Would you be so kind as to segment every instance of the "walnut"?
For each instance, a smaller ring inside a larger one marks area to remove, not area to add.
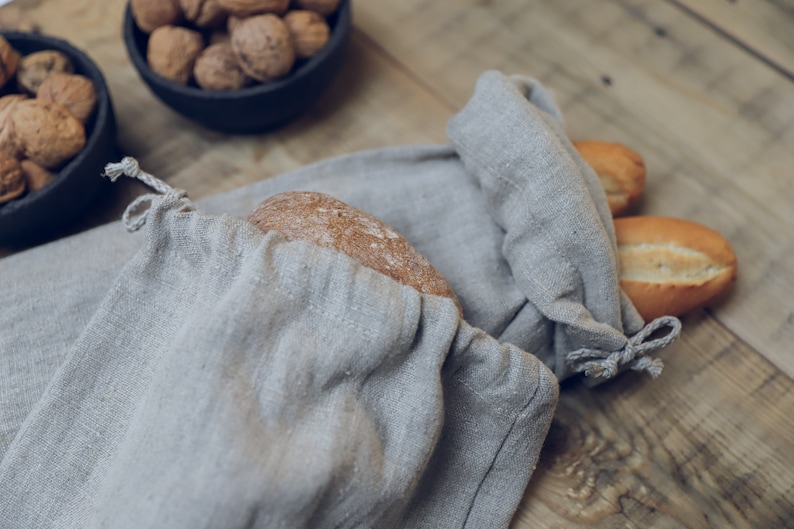
[[[19,54],[4,37],[0,34],[0,87],[4,86],[16,73],[19,60]]]
[[[231,47],[230,43],[219,43],[208,46],[201,54],[196,61],[194,69],[194,77],[198,85],[202,88],[210,90],[231,90],[240,89],[252,81],[245,73],[237,62]]]
[[[283,18],[283,19],[290,32],[293,46],[297,57],[305,59],[313,56],[323,48],[329,39],[330,31],[329,26],[324,17],[315,11],[303,10],[291,10]]]
[[[55,73],[74,73],[74,68],[69,58],[61,52],[54,50],[43,50],[26,55],[19,60],[17,75],[17,80],[20,90],[31,95],[35,95],[40,85],[46,78]]]
[[[182,10],[178,0],[130,0],[130,10],[138,28],[145,33],[150,33],[160,26],[173,25],[179,23],[183,17]]]
[[[21,101],[28,99],[27,95],[19,94],[10,94],[0,98],[0,154],[4,154],[16,158],[21,157],[21,150],[18,144],[14,130],[13,124],[10,118],[12,110]]]
[[[211,28],[219,26],[226,20],[227,12],[219,5],[218,0],[179,0],[179,4],[183,13],[185,18],[199,28]]]
[[[10,201],[24,193],[25,189],[25,180],[19,162],[16,158],[0,154],[0,204]]]
[[[227,19],[226,26],[227,33],[232,34],[237,26],[241,21],[245,19],[245,17],[238,16],[234,15],[229,15]]]
[[[245,17],[255,15],[268,13],[281,14],[285,12],[289,6],[291,0],[217,0],[221,7],[230,14]]]
[[[261,82],[267,82],[288,75],[295,61],[295,55],[288,28],[281,18],[272,14],[266,14],[246,18],[237,25],[231,36],[231,43],[236,59],[247,75]]]
[[[172,26],[161,26],[151,33],[147,50],[147,60],[153,71],[165,78],[180,84],[187,84],[191,78],[195,60],[204,48],[203,36],[199,32],[182,27]]]
[[[30,160],[22,160],[20,163],[21,170],[23,175],[29,192],[33,192],[42,188],[55,179],[56,175],[38,164]]]
[[[85,128],[65,107],[53,102],[34,99],[19,101],[11,111],[11,118],[17,143],[20,147],[23,157],[27,158],[46,168],[55,168],[78,153],[85,144]]]
[[[49,77],[41,84],[37,93],[37,98],[58,103],[67,108],[81,123],[85,124],[92,112],[97,102],[97,95],[95,87],[92,81],[86,77],[78,74],[56,73]]]
[[[324,16],[328,16],[336,11],[340,3],[340,0],[293,0],[292,4],[295,9],[302,9],[314,11]]]

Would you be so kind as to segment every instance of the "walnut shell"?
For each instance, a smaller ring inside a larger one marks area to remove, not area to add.
[[[204,43],[202,35],[196,31],[181,27],[173,26],[161,26],[153,31],[150,36],[147,49],[147,61],[154,72],[165,78],[180,84],[187,84],[191,78],[195,61],[198,56],[204,48]]]
[[[179,0],[179,4],[186,20],[190,21],[196,26],[200,28],[212,28],[220,25],[226,20],[227,12],[219,5],[218,0]]]
[[[10,117],[12,111],[17,104],[22,101],[29,98],[23,94],[10,94],[0,98],[0,154],[4,154],[16,158],[21,157],[21,150],[18,144],[14,130],[13,123]]]
[[[67,108],[81,123],[85,124],[96,105],[97,95],[95,87],[92,81],[86,77],[78,74],[57,73],[49,77],[41,84],[37,93],[37,98],[58,103]]]
[[[56,50],[42,50],[25,56],[20,59],[17,72],[17,80],[20,90],[31,95],[35,95],[39,87],[44,80],[55,73],[74,73],[74,68],[69,58],[64,54]]]
[[[139,29],[145,33],[150,33],[159,27],[169,25],[174,25],[180,22],[183,17],[182,10],[178,0],[130,0],[130,7],[131,13]]]
[[[46,168],[56,168],[79,152],[85,144],[85,130],[82,124],[63,106],[53,102],[36,99],[28,99],[18,102],[10,113],[17,141],[23,156]]]
[[[312,57],[322,49],[328,41],[330,34],[330,28],[324,17],[317,12],[306,10],[291,10],[283,18],[283,19],[290,32],[293,46],[295,50],[296,57],[304,59]]]
[[[4,86],[16,73],[19,60],[19,54],[4,37],[0,34],[0,87]]]
[[[56,175],[38,164],[30,160],[22,160],[20,163],[21,170],[25,180],[29,192],[33,192],[42,188],[55,179]]]
[[[230,14],[243,17],[267,13],[282,14],[288,9],[291,0],[217,0],[221,7]]]
[[[289,30],[281,18],[272,14],[266,14],[246,18],[238,23],[231,36],[231,45],[238,62],[245,73],[252,78],[262,82],[267,82],[288,75],[295,61],[295,54]]]
[[[195,63],[194,70],[194,77],[197,83],[201,88],[209,90],[234,90],[239,89],[249,84],[251,80],[245,73],[237,62],[235,56],[229,43],[219,43],[208,46],[199,56]]]
[[[235,28],[239,25],[239,23],[245,19],[245,17],[238,16],[234,15],[229,15],[226,22],[226,31],[230,36],[234,32]]]
[[[328,16],[333,13],[338,9],[341,0],[293,0],[292,4],[295,9],[302,9],[314,11],[324,16]]]
[[[0,153],[0,204],[10,201],[24,193],[25,189],[25,181],[19,161],[15,158]]]

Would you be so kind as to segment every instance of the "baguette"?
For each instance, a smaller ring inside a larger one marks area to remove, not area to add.
[[[591,140],[572,142],[582,158],[596,173],[607,195],[607,200],[613,217],[623,214],[640,199],[645,189],[646,177],[646,168],[643,158],[637,153],[622,144]]]
[[[678,316],[703,306],[730,288],[735,281],[737,272],[737,263],[735,255],[728,242],[716,231],[691,221],[665,217],[640,216],[614,219],[620,265],[620,285],[645,320],[649,321],[664,315]]]
[[[283,192],[270,197],[258,205],[249,215],[248,220],[264,232],[274,230],[280,233],[288,240],[303,240],[344,253],[368,268],[373,269],[421,292],[446,297],[454,301],[462,318],[463,313],[459,300],[446,280],[410,243],[385,223],[373,216],[325,194],[314,192]]]

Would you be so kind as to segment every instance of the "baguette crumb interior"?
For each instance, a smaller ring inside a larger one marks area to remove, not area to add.
[[[703,284],[726,272],[728,267],[716,262],[708,255],[698,250],[670,243],[663,244],[645,243],[619,245],[618,252],[621,268],[621,279],[657,283],[675,283],[693,285]]]

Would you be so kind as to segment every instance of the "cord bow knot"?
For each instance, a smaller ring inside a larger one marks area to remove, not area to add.
[[[660,374],[663,368],[663,362],[658,358],[652,358],[648,355],[667,346],[677,339],[681,330],[681,324],[677,317],[664,316],[654,320],[629,339],[624,347],[617,351],[608,351],[592,348],[583,348],[572,352],[567,355],[566,362],[578,373],[583,373],[588,377],[609,379],[615,376],[622,366],[628,366],[629,369],[648,372],[654,379]],[[651,334],[664,327],[670,327],[669,332],[662,337],[647,341]]]

